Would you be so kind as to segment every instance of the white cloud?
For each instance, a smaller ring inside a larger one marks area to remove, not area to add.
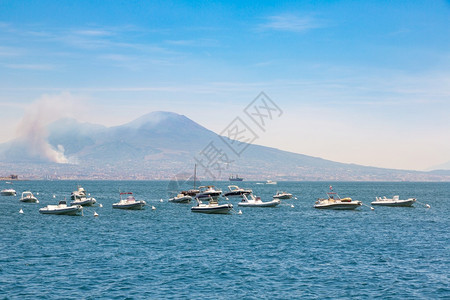
[[[0,46],[0,57],[5,56],[9,56],[7,57],[14,56],[18,56],[22,54],[23,54],[24,51],[23,50],[18,48],[8,47]]]
[[[304,32],[316,28],[323,27],[323,24],[321,24],[315,19],[311,17],[306,16],[302,17],[292,14],[283,14],[277,15],[269,16],[266,23],[260,25],[260,29],[266,29],[279,31],[300,32]]]
[[[55,69],[55,66],[54,65],[46,64],[6,64],[5,66],[8,68],[13,69],[32,70],[39,70],[43,71],[47,70],[51,70]]]
[[[92,36],[109,36],[113,35],[113,32],[107,30],[99,29],[88,29],[84,30],[76,30],[72,32],[77,35]]]

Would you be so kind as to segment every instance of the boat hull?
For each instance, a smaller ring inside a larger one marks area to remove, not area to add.
[[[238,192],[228,192],[224,194],[224,197],[231,198],[243,198],[241,197],[245,194],[248,194],[252,192],[248,191],[240,191]]]
[[[83,200],[83,197],[82,200],[79,200],[73,201],[69,204],[74,205],[88,206],[92,206],[96,203],[96,199],[94,198],[88,198]]]
[[[388,201],[375,201],[370,204],[373,205],[384,206],[399,207],[411,207],[414,203],[417,200],[413,199],[409,199],[407,200]]]
[[[195,198],[198,198],[200,200],[208,200],[210,198],[217,200],[221,194],[221,192],[217,192],[219,191],[215,192],[212,192],[200,193],[195,196]]]
[[[71,207],[55,209],[51,209],[43,208],[39,209],[39,212],[42,214],[64,215],[80,215],[78,214],[82,213],[82,208],[81,206],[77,206],[75,207]]]
[[[274,199],[291,199],[292,197],[292,195],[284,195],[280,196],[273,196]]]
[[[25,203],[39,203],[38,199],[34,197],[25,197],[27,198],[22,198],[18,200]]]
[[[192,199],[192,197],[190,196],[185,196],[183,197],[177,197],[171,198],[167,201],[174,203],[190,203]]]
[[[267,202],[258,202],[254,203],[250,202],[240,202],[239,201],[238,206],[247,207],[273,207],[278,206],[281,202],[281,201],[277,199]]]
[[[210,206],[207,205],[203,206],[202,205],[193,207],[191,209],[192,212],[200,213],[213,214],[227,214],[232,210],[233,206],[232,204],[222,204],[224,205]]]
[[[16,191],[12,190],[4,190],[0,192],[0,195],[3,196],[16,196]]]
[[[116,203],[111,206],[116,209],[133,210],[140,210],[144,209],[145,203],[139,202],[135,202],[137,203],[122,204]]]
[[[322,204],[318,204],[314,205],[315,208],[320,209],[339,210],[353,210],[357,208],[363,204],[360,202],[342,202],[344,203],[340,203]]]

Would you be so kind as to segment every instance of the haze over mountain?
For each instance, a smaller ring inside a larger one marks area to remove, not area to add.
[[[450,161],[447,162],[442,164],[441,164],[428,168],[428,170],[446,170],[450,171]]]
[[[100,125],[79,122],[74,119],[61,119],[49,125],[47,134],[40,134],[48,138],[44,141],[40,140],[30,144],[22,138],[0,145],[0,164],[3,170],[29,178],[130,179],[170,179],[181,173],[191,174],[194,164],[198,163],[198,176],[201,178],[223,180],[236,173],[250,180],[387,180],[450,180],[450,174],[376,168],[335,162],[323,159],[257,145],[250,145],[239,156],[226,145],[234,142],[218,135],[182,115],[169,112],[152,112],[122,126],[108,127]],[[38,146],[46,142],[59,156],[59,164],[43,151],[49,147]]]

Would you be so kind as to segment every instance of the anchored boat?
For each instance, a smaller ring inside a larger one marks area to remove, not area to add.
[[[16,191],[14,189],[10,188],[11,189],[4,189],[0,191],[0,195],[3,196],[16,196]]]
[[[96,199],[92,197],[87,197],[87,194],[84,188],[80,186],[78,186],[77,191],[72,192],[71,195],[71,199],[74,201],[71,201],[71,205],[91,206],[95,204],[96,203]]]
[[[143,209],[146,204],[145,200],[141,200],[137,201],[131,192],[127,192],[123,193],[120,193],[120,200],[118,203],[114,203],[112,206],[113,208],[120,209],[135,210],[139,210]],[[122,195],[129,195],[124,199],[122,199]]]
[[[81,205],[77,205],[67,206],[67,204],[65,200],[61,200],[58,205],[48,205],[45,207],[38,210],[42,214],[46,214],[65,215],[77,215],[81,213],[82,213],[83,208]]]
[[[188,190],[182,191],[181,192],[176,195],[178,196],[173,197],[168,200],[169,202],[178,203],[190,203],[195,196],[200,193],[200,190],[196,188],[196,163],[194,166],[194,179],[193,188]]]
[[[210,186],[201,186],[199,187],[199,191],[195,197],[196,198],[197,198],[200,200],[208,200],[210,197],[214,199],[215,200],[219,199],[218,198],[222,193],[222,191],[214,186],[212,185],[208,185]]]
[[[277,192],[273,197],[273,198],[282,199],[291,199],[293,195],[289,193],[281,191],[277,191]]]
[[[252,193],[252,191],[251,189],[247,189],[239,188],[239,187],[235,185],[232,185],[228,186],[229,191],[225,193],[224,194],[225,197],[229,198],[236,197],[241,198],[244,194],[248,194]]]
[[[332,187],[330,185],[330,188],[331,192],[327,193],[328,198],[322,199],[324,198],[319,198],[315,203],[314,207],[320,209],[345,210],[353,210],[362,205],[362,202],[358,200],[353,200],[349,197],[345,198],[340,198],[338,194],[332,191]]]
[[[202,202],[202,201],[197,198],[196,197],[197,202],[197,206],[192,207],[190,211],[200,213],[215,214],[227,214],[233,209],[233,205],[228,203],[229,204],[224,204],[220,205],[217,200],[209,196],[209,200],[207,204],[203,203]]]
[[[255,197],[252,193],[245,195],[244,193],[242,201],[238,203],[238,206],[249,207],[274,207],[280,204],[282,200],[276,199],[271,200],[273,201],[263,202],[260,197]]]
[[[183,192],[174,197],[169,199],[168,201],[170,202],[177,203],[190,203],[192,199],[192,196],[185,194]]]
[[[396,195],[391,199],[385,197],[381,198],[382,197],[376,197],[376,201],[371,202],[372,205],[386,206],[405,207],[409,207],[413,205],[416,201],[416,199],[414,198],[410,198],[403,200],[399,199],[399,195]]]
[[[38,199],[29,191],[25,191],[24,193],[23,191],[21,198],[20,197],[19,201],[27,203],[39,203]]]

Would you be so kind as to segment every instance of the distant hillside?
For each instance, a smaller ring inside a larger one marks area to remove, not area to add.
[[[129,123],[120,126],[110,127],[79,122],[73,119],[63,119],[48,125],[46,145],[41,145],[40,140],[29,143],[23,139],[0,145],[0,165],[6,172],[18,174],[23,178],[52,178],[133,179],[169,179],[183,172],[191,174],[195,163],[199,164],[198,171],[199,177],[209,179],[227,179],[230,174],[239,174],[247,180],[376,180],[392,181],[411,180],[450,180],[450,174],[386,169],[362,166],[353,164],[345,164],[257,145],[251,145],[240,155],[236,155],[226,144],[232,142],[199,125],[185,116],[169,112],[154,112],[145,115]],[[223,159],[215,163],[207,160],[205,154],[213,155],[208,145],[212,146],[219,150]],[[62,156],[68,164],[54,163],[49,161],[48,148]],[[207,170],[201,164],[212,164]],[[36,145],[30,150],[30,144]]]
[[[433,170],[445,170],[450,171],[450,161],[447,162],[439,165],[434,166],[428,169]]]

